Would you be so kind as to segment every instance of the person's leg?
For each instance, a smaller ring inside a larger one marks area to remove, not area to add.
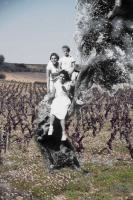
[[[64,141],[68,138],[67,137],[65,130],[65,119],[61,119],[63,120],[60,120],[62,131],[62,136],[61,140]]]
[[[50,119],[50,125],[48,133],[48,135],[52,135],[53,131],[53,125],[55,118],[55,116],[51,114]]]

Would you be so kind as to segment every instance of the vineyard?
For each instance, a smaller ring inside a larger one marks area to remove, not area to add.
[[[62,193],[70,199],[77,199],[77,197],[95,199],[119,199],[119,196],[132,196],[132,177],[133,141],[133,105],[132,101],[133,97],[133,90],[131,86],[120,87],[116,90],[112,90],[111,92],[101,89],[99,86],[95,85],[88,90],[81,90],[80,95],[84,102],[83,106],[75,105],[73,114],[67,119],[66,128],[69,138],[76,150],[81,166],[81,171],[76,171],[66,168],[56,171],[52,174],[48,173],[44,166],[38,145],[35,146],[33,138],[36,133],[37,123],[36,119],[38,115],[37,110],[39,102],[43,99],[46,93],[46,83],[25,83],[19,82],[1,81],[0,84],[1,95],[0,106],[0,159],[1,163],[0,188],[0,194],[6,199],[12,200],[17,198],[29,200],[40,200],[47,199],[51,200]],[[11,160],[11,166],[7,162],[3,162],[3,160]],[[6,189],[1,189],[4,183],[6,185]],[[116,185],[120,187],[115,186],[114,180],[116,181]],[[77,187],[80,192],[77,194]],[[88,190],[88,186],[90,192],[84,192]],[[59,180],[62,184],[58,185]],[[11,188],[7,187],[10,183]],[[106,195],[102,194],[105,190]],[[103,185],[103,177],[105,181]],[[123,185],[123,181],[127,183]],[[115,197],[117,193],[118,198]],[[116,188],[114,193],[114,187]],[[122,191],[128,191],[126,193]]]
[[[84,140],[89,136],[94,138],[101,133],[105,125],[109,126],[108,127],[108,136],[107,140],[103,149],[99,149],[100,152],[106,149],[110,152],[113,148],[113,142],[119,135],[119,139],[125,141],[130,154],[132,159],[133,157],[133,105],[132,101],[133,97],[133,89],[129,87],[130,88],[118,89],[112,96],[109,92],[100,90],[98,87],[94,87],[88,91],[82,91],[80,95],[81,95],[84,100],[84,105],[75,107],[74,113],[67,121],[66,127],[67,129],[67,133],[71,139],[74,146],[77,152],[79,153],[83,152],[85,148],[84,144]],[[46,93],[46,84],[40,83],[32,83],[12,82],[2,81],[0,84],[1,95],[0,98],[0,142],[0,157],[10,149],[14,143],[17,144],[20,149],[27,148],[29,143],[33,136],[37,127],[36,121],[37,117],[37,107],[40,101],[42,100]]]
[[[119,135],[119,139],[125,141],[130,154],[133,159],[133,129],[132,131],[133,124],[133,105],[132,101],[133,97],[133,92],[132,88],[119,89],[112,95],[108,92],[103,91],[95,87],[88,91],[81,92],[81,95],[85,102],[83,106],[76,106],[74,113],[67,121],[66,128],[67,128],[67,132],[73,143],[77,152],[79,153],[83,152],[85,148],[84,141],[88,136],[93,138],[100,134],[105,125],[109,126],[108,127],[108,137],[104,148],[110,152],[113,148],[113,142]],[[46,84],[32,83],[12,82],[2,81],[0,84],[1,95],[0,98],[0,142],[0,158],[5,152],[11,149],[13,144],[17,144],[19,148],[27,148],[29,143],[33,136],[35,132],[36,126],[37,110],[37,106],[46,94]],[[103,151],[103,149],[99,149],[99,151]]]
[[[106,132],[106,140],[104,146],[97,149],[98,154],[106,151],[110,154],[113,149],[113,142],[121,140],[129,151],[131,157],[133,160],[133,101],[132,103],[133,95],[133,90],[130,85],[123,88],[120,88],[111,92],[103,90],[98,86],[90,88],[92,89],[85,91],[81,91],[80,95],[84,101],[84,105],[75,107],[74,115],[69,120],[67,125],[68,127],[68,134],[71,133],[72,140],[77,152],[85,152],[85,144],[86,138],[96,138],[105,131],[105,127],[107,127]],[[89,146],[89,140],[88,143]]]
[[[28,83],[4,81],[3,81],[1,82],[0,83],[0,89],[1,93],[0,100],[0,157],[10,149],[14,143],[18,145],[20,149],[21,148],[27,148],[28,145],[33,135],[35,128],[36,111],[36,107],[38,104],[42,99],[46,93],[46,84],[36,83],[37,84]]]

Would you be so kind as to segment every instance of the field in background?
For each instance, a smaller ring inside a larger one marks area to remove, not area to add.
[[[46,82],[46,74],[41,72],[42,73],[38,72],[4,72],[5,76],[6,74],[6,79],[4,80],[12,81],[10,80],[25,82]]]

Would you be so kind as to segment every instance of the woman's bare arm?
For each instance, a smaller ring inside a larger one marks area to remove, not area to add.
[[[56,89],[54,87],[51,93],[49,93],[49,99],[53,99],[55,96]]]
[[[51,92],[50,91],[50,76],[51,72],[48,68],[47,71],[47,93]]]

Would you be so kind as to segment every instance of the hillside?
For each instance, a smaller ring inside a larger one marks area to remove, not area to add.
[[[46,70],[47,64],[33,64],[17,63],[11,63],[3,62],[5,63],[0,64],[0,71],[3,72],[41,72],[46,73]],[[81,67],[81,65],[80,67],[77,63],[76,68],[76,70],[79,71]]]
[[[45,74],[46,70],[46,64],[32,64],[16,63],[9,63],[5,62],[1,64],[0,65],[0,71],[5,72],[44,72]]]

